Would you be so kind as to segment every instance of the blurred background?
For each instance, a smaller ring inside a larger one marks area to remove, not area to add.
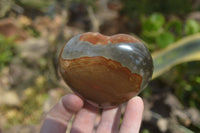
[[[62,96],[72,91],[65,84],[58,73],[57,68],[59,50],[71,37],[84,32],[92,31],[99,32],[106,35],[111,35],[119,33],[126,33],[137,37],[144,41],[153,56],[155,65],[153,78],[149,85],[140,95],[144,99],[145,109],[140,133],[196,133],[200,132],[200,36],[200,0],[101,0],[0,0],[0,128],[5,133],[35,133],[39,131],[42,121],[45,115],[58,100]]]

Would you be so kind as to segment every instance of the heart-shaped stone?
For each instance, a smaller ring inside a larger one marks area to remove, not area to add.
[[[90,103],[99,107],[106,108],[119,105],[124,102],[137,95],[140,91],[146,87],[151,78],[153,71],[153,65],[152,58],[148,50],[143,43],[139,40],[129,35],[123,34],[119,34],[111,36],[105,36],[98,33],[88,32],[76,36],[71,39],[63,48],[60,54],[59,61],[60,71],[62,76],[66,83],[70,86],[73,91],[85,99]]]

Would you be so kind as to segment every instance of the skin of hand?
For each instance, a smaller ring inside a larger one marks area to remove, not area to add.
[[[71,133],[93,133],[97,115],[99,114],[99,109],[89,104],[85,103],[84,102],[81,98],[74,94],[68,94],[64,96],[63,96],[59,102],[53,107],[47,115],[42,126],[40,133],[65,133],[68,128],[69,122],[71,120],[73,115],[75,115],[71,129]],[[139,133],[143,112],[144,107],[143,100],[138,96],[136,96],[131,99],[127,102],[122,122],[120,128],[119,127],[121,115],[121,106],[110,109],[105,109],[103,110],[101,115],[101,119],[95,131],[97,133]]]

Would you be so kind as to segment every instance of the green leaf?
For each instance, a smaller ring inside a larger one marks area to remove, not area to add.
[[[148,32],[152,31],[156,31],[160,30],[163,26],[165,22],[165,19],[163,15],[158,13],[156,13],[152,14],[148,19],[143,19],[143,26],[142,24],[143,28],[144,31],[150,31]]]
[[[165,32],[161,33],[156,39],[156,41],[157,45],[161,48],[164,48],[175,41],[175,38],[173,34],[169,32]]]
[[[200,32],[200,26],[198,22],[194,20],[190,19],[188,20],[187,21],[184,29],[186,34],[186,35],[190,35],[193,34]]]
[[[168,46],[168,47],[158,52],[156,52],[152,54],[154,65],[154,69],[153,78],[155,78],[159,76],[164,73],[172,67],[176,65],[184,62],[195,61],[200,61],[200,34],[196,34],[184,38],[177,42]]]
[[[165,27],[166,31],[171,31],[172,32],[177,36],[181,36],[182,35],[182,31],[183,25],[181,21],[177,19],[176,19],[172,21],[169,21],[166,25],[166,29]]]

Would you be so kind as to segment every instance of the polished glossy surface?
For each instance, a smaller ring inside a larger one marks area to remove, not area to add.
[[[107,108],[105,107],[115,106],[124,102],[136,95],[144,88],[150,80],[152,75],[153,69],[153,65],[151,56],[148,50],[142,42],[131,36],[124,34],[119,34],[112,36],[106,36],[96,33],[88,32],[76,36],[71,39],[63,48],[60,55],[60,67],[61,73],[64,79],[69,86],[77,93],[91,103],[100,107]]]

